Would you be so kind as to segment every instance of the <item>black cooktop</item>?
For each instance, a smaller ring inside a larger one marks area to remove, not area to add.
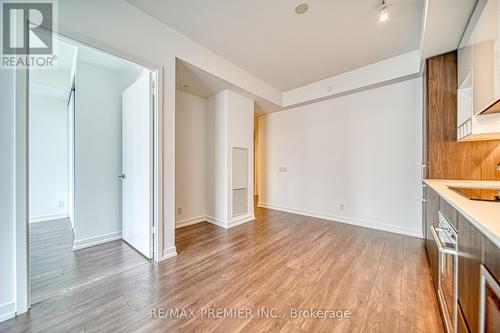
[[[471,188],[463,188],[451,187],[449,188],[465,197],[471,200],[487,201],[496,202],[500,202],[500,190],[485,189]]]

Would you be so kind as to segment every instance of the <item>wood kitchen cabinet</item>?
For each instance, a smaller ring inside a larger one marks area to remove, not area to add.
[[[483,236],[483,241],[482,262],[487,268],[497,281],[500,281],[500,252],[498,247],[492,242],[487,238]]]
[[[425,240],[426,248],[432,272],[433,279],[436,290],[438,286],[438,276],[439,254],[437,246],[430,231],[432,226],[438,226],[439,222],[439,204],[440,198],[437,192],[436,192],[430,187],[426,185],[424,188],[425,221]]]
[[[458,230],[458,223],[457,221],[458,217],[458,213],[456,209],[443,198],[441,196],[439,199],[439,209],[447,219],[453,226],[454,228]]]
[[[482,250],[483,236],[469,221],[459,214],[458,219],[458,300],[468,327],[470,332],[474,333],[479,331],[480,279],[480,267],[482,259]]]
[[[439,268],[439,253],[430,230],[431,226],[439,225],[439,211],[457,228],[458,257],[457,278],[457,291],[458,303],[456,321],[458,333],[476,333],[480,332],[481,275],[480,270],[482,264],[498,282],[500,279],[500,251],[498,247],[466,218],[459,213],[455,208],[438,193],[429,186],[424,185],[424,212],[425,244],[432,272],[432,276],[436,290],[438,290]]]
[[[480,265],[483,264],[494,277],[498,281],[500,277],[500,252],[498,247],[485,236],[465,218],[459,214],[458,219],[459,230],[458,235],[458,248],[459,252],[458,267],[458,297],[459,303],[463,316],[470,333],[480,332],[479,326],[480,306]]]
[[[497,171],[496,166],[500,160],[500,150],[498,146],[500,141],[481,141],[457,142],[457,117],[456,91],[457,83],[457,52],[452,52],[446,54],[427,59],[426,64],[424,82],[425,95],[424,100],[425,105],[423,143],[423,165],[424,177],[431,179],[500,180],[500,172]]]
[[[457,333],[469,333],[466,322],[461,309],[459,305],[457,311]]]

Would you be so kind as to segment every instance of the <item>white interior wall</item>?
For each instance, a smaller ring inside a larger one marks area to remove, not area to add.
[[[0,108],[0,191],[0,265],[0,306],[0,321],[13,317],[16,309],[15,298],[15,197],[15,156],[14,152],[15,132],[15,120],[14,116],[15,104],[15,84],[14,71],[1,69],[0,72],[0,85],[1,89]]]
[[[68,216],[74,231],[74,165],[74,139],[75,107],[74,91],[70,91],[70,99],[68,105],[68,183],[68,205],[67,203],[68,211]],[[74,66],[74,71],[76,71],[76,66]],[[74,72],[72,77],[74,78]]]
[[[122,91],[136,80],[102,67],[78,61],[76,68],[75,95],[75,199],[75,249],[121,238],[122,223],[121,218],[122,208],[121,180],[117,177],[121,174],[122,166]]]
[[[69,142],[68,135],[68,113],[67,102],[63,99],[53,97],[43,93],[37,93],[37,86],[31,86],[30,98],[29,137],[29,199],[30,222],[35,222],[68,217],[68,190],[69,186],[68,163],[68,146]]]
[[[228,90],[225,90],[206,99],[200,98],[177,90],[176,97],[176,207],[181,209],[182,213],[177,212],[177,228],[207,220],[220,226],[227,228],[232,226],[236,223],[253,218],[253,135],[254,101]],[[248,215],[232,217],[232,147],[248,149]]]
[[[247,221],[254,218],[253,207],[253,130],[254,108],[254,101],[229,90],[225,90],[208,98],[206,105],[207,110],[206,121],[206,168],[207,172],[206,183],[207,220],[224,228],[228,228]],[[248,149],[248,182],[247,195],[248,215],[232,217],[232,147]]]
[[[259,191],[259,201],[261,206],[283,210],[322,218],[417,236],[421,236],[421,185],[422,79],[418,78],[279,112],[259,117],[260,167],[261,173]],[[287,172],[280,172],[280,168],[286,168]]]
[[[228,163],[227,159],[228,155],[228,101],[227,97],[228,91],[226,90],[208,98],[206,102],[206,214],[208,219],[212,221],[227,221],[228,217],[228,190],[229,186],[228,171]]]
[[[253,183],[254,176],[253,169],[253,155],[254,105],[254,101],[227,89],[228,106],[228,169],[229,171],[228,190],[230,194],[228,207],[231,224],[234,225],[239,221],[245,222],[254,218],[253,191],[254,186]],[[233,217],[232,206],[232,176],[233,168],[232,164],[233,160],[232,156],[233,152],[233,148],[243,148],[247,149],[248,156],[247,163],[247,201],[248,213],[243,216]]]
[[[205,99],[178,90],[176,93],[176,157],[175,161],[176,165],[176,206],[181,212],[176,212],[176,227],[181,227],[200,222],[205,221],[206,209],[206,195],[205,191],[206,175],[206,141],[205,128],[206,124],[205,117]]]

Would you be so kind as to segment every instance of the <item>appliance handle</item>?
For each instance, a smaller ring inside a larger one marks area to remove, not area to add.
[[[485,333],[486,309],[486,287],[488,286],[493,292],[498,299],[500,296],[500,285],[484,265],[480,265],[480,313],[479,318],[480,328],[479,333]]]
[[[431,226],[431,232],[433,236],[435,243],[437,244],[438,250],[440,253],[444,253],[453,255],[457,255],[459,253],[458,252],[455,248],[445,247],[442,242],[439,236],[438,235],[438,231],[444,231],[444,229],[442,228],[438,228],[434,226]]]

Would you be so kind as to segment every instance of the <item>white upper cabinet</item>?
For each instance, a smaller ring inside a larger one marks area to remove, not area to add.
[[[462,141],[500,139],[500,10],[500,0],[479,0],[473,13],[458,49],[458,76],[457,99],[457,140]]]
[[[469,39],[458,51],[458,79],[457,102],[457,126],[459,127],[472,117],[473,112],[472,99],[473,90],[472,85],[472,49]]]

